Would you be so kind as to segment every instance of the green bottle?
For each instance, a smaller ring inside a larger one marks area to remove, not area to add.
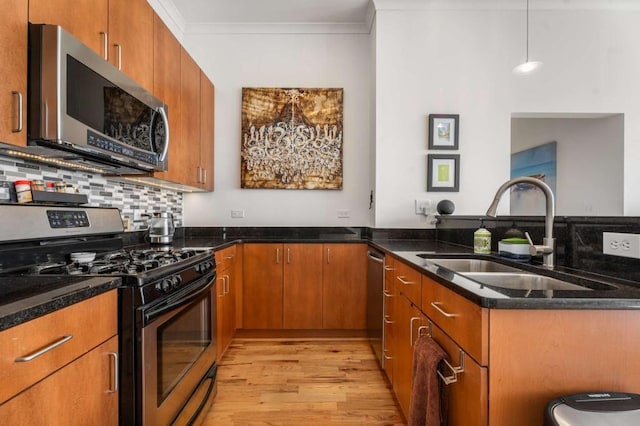
[[[482,220],[481,221],[480,228],[474,232],[474,253],[479,254],[490,254],[491,250],[491,232],[484,228]]]

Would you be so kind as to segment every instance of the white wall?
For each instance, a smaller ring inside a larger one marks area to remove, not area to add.
[[[369,226],[370,159],[370,113],[371,67],[369,34],[237,34],[186,34],[183,41],[187,49],[216,86],[215,129],[215,189],[213,193],[185,195],[185,225],[191,226]],[[241,87],[331,87],[344,88],[344,144],[343,151],[344,179],[343,190],[282,190],[240,189]],[[232,219],[229,212],[233,209],[245,211],[245,219]],[[351,218],[337,218],[337,210],[350,210]]]
[[[510,69],[524,59],[524,10],[469,10],[446,10],[443,5],[431,8],[425,3],[424,8],[413,10],[378,9],[376,17],[376,107],[376,227],[428,226],[424,217],[414,215],[414,198],[426,198],[437,201],[448,197],[456,204],[455,214],[484,214],[498,186],[509,178],[510,120],[512,113],[624,113],[624,214],[640,215],[640,199],[633,192],[640,182],[640,142],[640,49],[636,46],[640,36],[640,13],[636,10],[533,10],[530,15],[530,57],[545,62],[539,73],[524,77],[513,76]],[[460,189],[458,193],[426,193],[427,117],[430,113],[460,113],[460,144],[461,166]],[[500,204],[499,214],[508,214],[508,202]]]
[[[511,153],[518,152],[553,141],[557,141],[557,152],[556,215],[620,216],[623,214],[623,191],[624,139],[623,134],[624,118],[620,115],[595,118],[516,118],[512,120]]]

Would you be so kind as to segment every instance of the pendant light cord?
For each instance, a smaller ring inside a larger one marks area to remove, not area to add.
[[[529,62],[529,0],[526,0],[526,61],[524,62]]]

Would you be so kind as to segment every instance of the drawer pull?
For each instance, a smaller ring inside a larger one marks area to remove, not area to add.
[[[389,360],[393,359],[393,357],[388,355],[387,354],[387,350],[385,350],[387,349],[383,350],[383,356],[385,360]]]
[[[431,302],[431,305],[439,312],[443,315],[448,318],[452,318],[458,316],[455,314],[449,313],[440,308],[441,302]]]
[[[384,266],[384,270],[389,271],[393,271],[394,269],[393,267],[386,265]]]
[[[437,373],[446,385],[454,383],[458,381],[457,375],[464,372],[464,353],[461,349],[459,352],[459,366],[457,367],[452,366],[446,359],[442,360],[446,365],[452,372],[453,374],[449,376],[445,376],[437,369]]]
[[[415,283],[409,281],[405,281],[403,276],[398,276],[396,277],[402,284],[407,285],[411,285]]]
[[[389,319],[389,315],[385,315],[383,320],[385,324],[392,324],[396,321],[393,321]]]
[[[23,128],[23,96],[21,92],[17,91],[12,91],[12,95],[17,98],[17,105],[16,109],[17,113],[17,120],[16,127],[12,128],[12,132],[17,133],[22,132]]]
[[[225,260],[230,260],[234,259],[235,256],[233,255],[231,255],[226,257],[225,256]]]
[[[276,264],[279,264],[280,262],[280,249],[278,248],[276,248]]]
[[[430,321],[428,326],[420,326],[418,329],[418,336],[423,336],[431,337],[431,323]],[[423,331],[426,331],[425,334],[422,334]]]
[[[389,293],[385,290],[384,292],[383,290],[383,295],[386,297],[394,297],[394,295],[390,293]]]
[[[22,356],[15,359],[15,362],[26,362],[31,361],[36,358],[46,353],[67,342],[72,339],[73,335],[64,335],[59,339],[51,344],[29,355]]]
[[[110,393],[113,393],[118,392],[119,386],[119,369],[118,354],[114,352],[109,352],[107,355],[113,359],[113,378],[112,385],[113,385],[109,390]]]

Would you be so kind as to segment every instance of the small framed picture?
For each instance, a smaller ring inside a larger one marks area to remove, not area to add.
[[[431,149],[454,150],[458,150],[458,139],[459,115],[431,114],[429,116],[429,129],[428,148]]]
[[[428,166],[427,192],[459,192],[459,163],[460,155],[456,154],[430,154],[427,156]]]

